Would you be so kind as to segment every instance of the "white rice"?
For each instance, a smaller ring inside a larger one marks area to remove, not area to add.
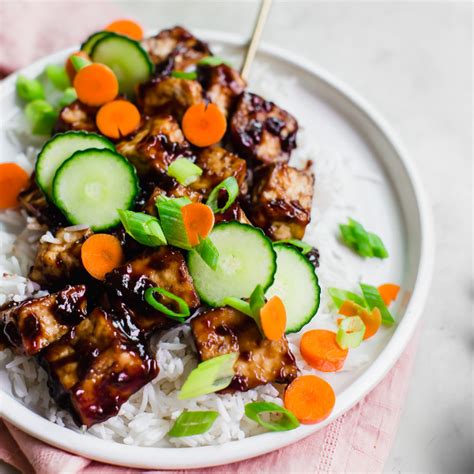
[[[58,408],[48,394],[46,373],[34,360],[23,356],[14,356],[10,350],[0,352],[0,373],[7,373],[12,394],[30,408],[55,423],[89,435],[130,445],[149,446],[186,446],[215,445],[257,434],[265,430],[244,416],[244,407],[247,402],[261,400],[282,404],[278,390],[270,384],[247,392],[222,395],[212,394],[189,400],[177,400],[177,394],[187,375],[197,364],[196,354],[189,327],[180,327],[169,330],[154,343],[160,372],[157,378],[131,397],[122,407],[118,415],[85,431],[74,424],[69,414]],[[358,282],[358,274],[347,265],[341,265],[341,248],[336,239],[338,222],[345,221],[352,208],[343,201],[341,190],[348,171],[342,158],[326,150],[321,150],[300,124],[301,128],[298,138],[298,146],[291,163],[302,167],[309,158],[315,162],[316,191],[312,223],[308,226],[305,239],[320,250],[322,260],[318,275],[322,289],[332,286],[350,289]],[[57,239],[25,214],[14,211],[0,212],[0,305],[11,300],[20,301],[30,296],[41,296],[38,285],[25,278],[33,261],[38,241],[58,243]],[[208,433],[186,438],[167,438],[166,434],[183,410],[216,410],[220,415]],[[290,103],[296,80],[276,79],[261,66],[254,74],[255,91],[285,107]],[[21,151],[16,160],[29,171],[32,170],[38,150],[18,118],[7,134]],[[323,291],[318,317],[308,327],[335,327],[326,292]],[[290,335],[288,339],[302,373],[314,372],[301,359],[298,348],[299,335]],[[355,368],[369,361],[361,359],[352,361],[345,369]],[[66,231],[81,230],[87,226],[71,226]]]

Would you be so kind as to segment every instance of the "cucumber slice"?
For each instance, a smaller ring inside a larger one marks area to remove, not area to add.
[[[39,186],[46,195],[51,199],[52,197],[52,184],[55,175],[60,166],[76,152],[82,150],[91,148],[115,150],[114,145],[104,137],[98,134],[79,131],[69,131],[69,132],[57,134],[48,141],[43,147],[38,156],[35,168],[36,180]]]
[[[146,82],[150,77],[153,71],[153,65],[147,53],[138,42],[127,37],[119,35],[114,33],[110,33],[97,41],[94,46],[90,55],[92,60],[109,66],[115,73],[118,79],[120,92],[132,97],[135,92],[135,88],[139,83]]]
[[[93,48],[98,41],[108,35],[112,33],[111,32],[105,31],[101,31],[94,33],[88,37],[86,41],[81,45],[81,50],[85,52],[90,55],[90,52],[91,54]]]
[[[277,295],[281,298],[285,306],[287,315],[287,320],[286,333],[291,333],[298,332],[304,326],[309,323],[316,314],[319,307],[320,297],[320,288],[314,267],[305,255],[304,255],[295,247],[283,244],[273,245],[277,255],[277,270],[273,284],[266,293],[267,298]]]
[[[249,297],[257,285],[261,284],[265,291],[273,282],[276,269],[276,255],[271,242],[259,228],[234,221],[217,224],[209,236],[219,253],[219,257],[216,270],[212,270],[202,259],[197,252],[188,252],[188,267],[193,278],[195,287],[202,300],[212,306],[221,306],[223,298],[231,296],[239,298],[245,298]]]
[[[77,152],[59,168],[53,182],[53,199],[55,204],[66,216],[72,224],[87,224],[95,231],[104,230],[119,224],[120,220],[117,210],[121,209],[126,210],[131,208],[138,192],[138,181],[134,167],[121,155],[113,151],[105,149],[91,149]]]

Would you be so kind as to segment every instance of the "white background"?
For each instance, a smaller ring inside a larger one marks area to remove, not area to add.
[[[275,0],[264,35],[264,41],[286,48],[319,64],[343,80],[368,99],[388,120],[398,132],[414,159],[431,199],[435,221],[437,247],[434,280],[422,323],[419,347],[405,408],[391,455],[386,464],[385,472],[473,472],[473,355],[474,351],[472,265],[472,106],[472,30],[473,10],[471,2],[415,2],[388,1],[360,2]],[[259,5],[252,1],[206,1],[186,0],[156,1],[115,2],[148,28],[161,28],[180,24],[189,28],[205,28],[249,35]]]

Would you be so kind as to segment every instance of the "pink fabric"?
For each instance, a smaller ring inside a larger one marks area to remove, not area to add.
[[[412,369],[416,344],[413,340],[398,362],[382,382],[356,406],[324,429],[302,441],[286,448],[254,459],[226,466],[194,471],[208,474],[227,473],[247,473],[301,472],[324,473],[361,472],[381,472],[391,447],[398,425]],[[0,0],[0,77],[48,53],[82,41],[86,35],[121,15],[115,6],[108,2],[40,1]],[[0,422],[0,459],[26,473],[46,474],[60,472],[75,473],[130,473],[139,471],[106,465],[64,452],[34,439],[7,423]]]

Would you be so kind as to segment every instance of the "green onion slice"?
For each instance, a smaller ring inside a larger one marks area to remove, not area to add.
[[[177,71],[172,71],[171,74],[171,76],[176,78],[190,80],[196,80],[197,78],[197,72],[193,71],[191,72]]]
[[[186,205],[191,203],[190,199],[186,197],[178,198],[170,198],[160,195],[156,201],[156,206],[158,210],[161,224],[165,237],[169,244],[182,249],[189,250],[192,248],[189,243],[181,212],[181,208]]]
[[[271,431],[288,431],[297,428],[300,424],[295,415],[286,409],[274,403],[268,402],[252,402],[245,405],[245,415],[252,420]],[[275,416],[275,415],[280,417],[276,420],[272,419],[264,420],[263,415]]]
[[[72,55],[70,58],[72,64],[75,70],[78,71],[84,67],[90,65],[91,61],[87,59],[77,55]]]
[[[371,311],[375,306],[380,310],[382,318],[382,323],[387,325],[391,325],[395,323],[395,320],[388,309],[383,300],[377,288],[373,286],[362,283],[360,283],[361,290],[369,308]]]
[[[310,252],[313,248],[313,247],[305,242],[302,241],[297,239],[284,239],[286,240],[281,240],[273,242],[273,244],[280,244],[278,243],[288,244],[297,248],[302,252],[300,253],[306,254]]]
[[[351,317],[346,317],[340,322],[336,336],[336,341],[339,346],[343,349],[354,348],[358,347],[361,343],[363,339],[366,329],[365,325],[362,320],[359,316],[349,316]]]
[[[73,87],[69,87],[67,88],[66,88],[58,102],[58,106],[61,108],[65,107],[69,105],[77,99],[77,94],[74,88]]]
[[[360,255],[364,257],[368,257],[387,258],[389,255],[380,237],[375,234],[367,232],[365,228],[358,222],[350,218],[348,224],[342,224],[339,226],[342,239],[346,245],[352,248]]]
[[[237,180],[231,176],[224,180],[212,190],[206,202],[207,205],[210,206],[214,213],[223,213],[233,204],[239,193],[239,188]],[[225,190],[227,194],[227,200],[223,207],[219,207],[218,202],[220,197],[219,195],[221,190]]]
[[[197,64],[200,66],[217,66],[223,64],[225,64],[231,66],[231,64],[227,61],[218,56],[207,56],[199,60]]]
[[[206,237],[206,239],[199,241],[201,242],[190,251],[196,251],[201,257],[204,261],[211,269],[216,270],[219,256],[218,250],[210,239]]]
[[[263,287],[261,285],[257,285],[250,297],[249,303],[251,311],[252,311],[254,318],[259,318],[260,310],[265,304],[265,300]]]
[[[24,100],[28,102],[38,99],[44,99],[45,95],[43,87],[39,81],[35,79],[29,79],[23,75],[18,75],[16,82],[16,90],[19,97]]]
[[[236,297],[227,297],[223,299],[223,305],[231,307],[243,313],[252,318],[253,318],[253,313],[248,302],[242,300]]]
[[[35,135],[50,135],[57,119],[58,115],[51,104],[42,99],[37,99],[28,103],[25,108],[25,114],[31,126],[32,133]]]
[[[381,259],[388,258],[389,255],[387,250],[384,245],[380,237],[377,235],[369,232],[368,234],[369,240],[374,256]]]
[[[69,78],[67,74],[64,66],[54,65],[48,65],[45,69],[45,73],[47,77],[54,87],[59,90],[63,91],[72,85],[71,84]]]
[[[364,299],[364,298],[352,292],[336,288],[328,288],[328,292],[338,310],[345,301],[351,301],[367,309],[367,304]]]
[[[167,171],[168,175],[174,178],[181,184],[186,186],[192,183],[198,179],[202,175],[203,171],[201,168],[188,159],[179,157],[170,164]]]
[[[144,296],[147,303],[155,309],[161,312],[166,315],[166,316],[179,322],[184,322],[184,320],[190,316],[190,310],[188,305],[183,299],[164,289],[159,287],[155,287],[146,289]],[[163,304],[157,301],[155,297],[155,292],[167,298],[172,301],[177,303],[180,312],[174,311]]]
[[[238,353],[231,353],[219,356],[200,363],[189,375],[182,387],[177,398],[181,400],[198,397],[202,395],[216,392],[229,386],[234,376],[234,371],[233,367],[239,355]]]
[[[214,411],[190,411],[186,412],[183,412],[176,420],[172,428],[168,433],[168,436],[173,437],[180,437],[198,435],[206,432],[211,428],[218,416],[218,412]]]
[[[127,233],[135,240],[143,245],[151,247],[155,247],[168,244],[159,221],[153,216],[143,213],[135,212],[127,210],[118,210],[118,214]]]

